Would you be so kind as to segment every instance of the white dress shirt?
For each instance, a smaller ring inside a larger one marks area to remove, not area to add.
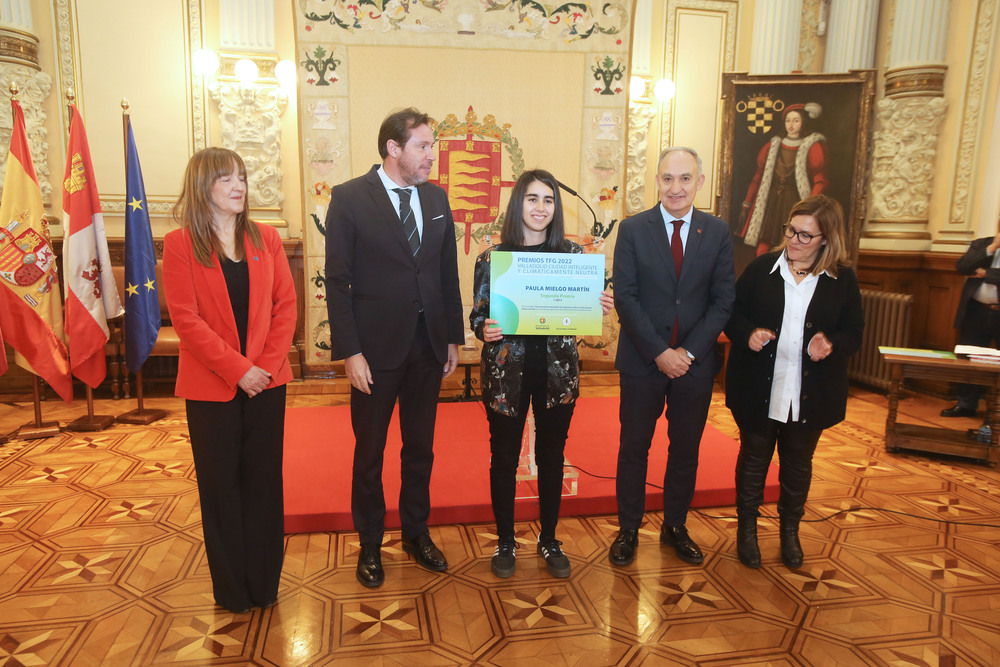
[[[413,213],[419,237],[423,239],[423,224],[422,211],[418,192],[416,186],[406,186],[395,183],[386,173],[383,166],[379,166],[377,172],[398,215],[399,210],[400,198],[398,194],[394,192],[394,188],[403,188],[409,190],[411,194],[410,201],[410,206]]]
[[[672,237],[674,226],[672,225],[673,220],[680,219],[684,221],[680,230],[680,236],[682,244],[682,249],[686,251],[687,240],[688,234],[691,226],[691,222],[694,208],[691,206],[686,214],[680,218],[676,218],[671,214],[667,212],[662,203],[658,206],[663,219],[668,236],[668,244]]]
[[[817,332],[805,332],[805,320],[808,308],[817,287],[819,276],[810,274],[803,278],[802,283],[796,283],[795,278],[788,266],[786,253],[782,252],[770,272],[779,271],[784,283],[784,310],[776,352],[769,407],[769,418],[784,423],[799,420],[799,400],[801,393],[802,361],[803,349]]]
[[[984,281],[974,293],[973,298],[979,302],[987,305],[998,304],[998,290],[997,285],[988,283]],[[991,268],[1000,268],[1000,252],[995,252],[992,259]],[[989,255],[988,249],[987,254]]]

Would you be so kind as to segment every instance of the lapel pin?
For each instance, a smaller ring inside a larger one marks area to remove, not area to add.
[[[253,256],[253,261],[259,261],[258,256]]]

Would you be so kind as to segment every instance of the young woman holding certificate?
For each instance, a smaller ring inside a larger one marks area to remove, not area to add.
[[[516,475],[529,403],[535,414],[535,452],[541,527],[537,549],[552,577],[568,577],[572,569],[555,536],[562,490],[564,447],[579,388],[578,356],[575,336],[505,336],[496,319],[490,319],[490,268],[492,251],[583,253],[582,247],[564,238],[564,221],[558,182],[548,171],[524,171],[513,188],[501,230],[501,243],[484,251],[476,260],[474,279],[474,303],[470,318],[471,330],[484,342],[481,365],[481,386],[490,429],[491,460],[490,479],[492,505],[497,527],[498,544],[490,565],[495,576],[505,578],[514,575],[516,545],[514,527]],[[599,296],[604,315],[613,308],[613,299],[606,290]]]

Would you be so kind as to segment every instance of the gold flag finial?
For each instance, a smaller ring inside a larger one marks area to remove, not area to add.
[[[15,80],[11,80],[9,84],[9,91],[11,95],[11,100],[17,101],[18,99],[19,89],[18,85]]]
[[[128,100],[127,97],[123,97],[121,101],[121,106],[123,110],[123,114],[127,115],[129,113],[129,109],[130,105]]]
[[[72,86],[67,86],[65,96],[68,104],[73,104],[75,100],[75,95]]]

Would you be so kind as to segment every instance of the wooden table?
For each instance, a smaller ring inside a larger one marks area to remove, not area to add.
[[[890,370],[891,375],[885,440],[886,450],[890,452],[902,449],[972,458],[994,467],[1000,461],[1000,448],[998,441],[1000,434],[1000,365],[971,362],[965,359],[944,359],[894,354],[883,354],[883,358]],[[987,387],[988,422],[991,428],[991,443],[981,443],[969,437],[967,428],[960,430],[901,423],[897,422],[899,395],[902,382],[906,378],[975,384]]]

